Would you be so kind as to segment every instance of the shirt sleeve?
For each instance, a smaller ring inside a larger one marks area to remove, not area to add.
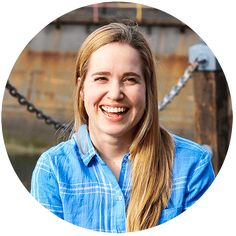
[[[50,160],[50,156],[46,154],[42,154],[37,163],[34,170],[32,175],[31,186],[31,193],[36,200],[53,213],[59,217],[63,219],[63,209],[61,199],[60,197],[58,183],[55,174],[53,171],[52,165]]]
[[[200,160],[194,170],[193,173],[189,179],[187,184],[187,188],[185,196],[185,209],[189,207],[197,201],[205,192],[214,180],[215,176],[213,168],[211,162],[211,152],[210,152],[206,150],[203,154]]]

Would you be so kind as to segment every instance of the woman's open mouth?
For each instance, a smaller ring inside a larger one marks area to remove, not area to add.
[[[112,117],[118,117],[126,113],[129,109],[130,108],[124,107],[118,107],[104,106],[100,106],[100,108],[104,114],[105,113],[107,116]]]

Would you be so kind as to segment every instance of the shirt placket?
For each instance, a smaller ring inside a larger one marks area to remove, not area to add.
[[[122,161],[121,169],[120,174],[119,181],[117,181],[117,180],[110,168],[105,164],[107,163],[102,163],[102,165],[104,172],[106,176],[109,180],[112,186],[112,193],[111,197],[112,197],[111,215],[111,223],[110,221],[111,228],[111,232],[125,232],[126,228],[126,200],[122,190],[124,183],[124,179],[126,171],[127,163],[127,155],[125,155]]]

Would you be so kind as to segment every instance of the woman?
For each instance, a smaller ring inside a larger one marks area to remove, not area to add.
[[[74,106],[75,114],[74,133],[71,139],[56,146],[43,153],[37,164],[32,177],[32,195],[44,206],[61,218],[76,225],[98,231],[109,232],[122,232],[142,230],[155,226],[171,219],[178,215],[191,205],[202,195],[212,182],[214,178],[210,153],[198,144],[169,133],[160,126],[158,116],[157,87],[155,63],[154,57],[146,41],[136,26],[117,23],[112,23],[98,29],[88,36],[79,51],[76,66],[76,90]]]

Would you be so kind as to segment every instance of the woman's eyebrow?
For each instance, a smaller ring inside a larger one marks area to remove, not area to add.
[[[126,72],[122,74],[122,77],[133,76],[140,78],[143,77],[139,74],[134,72]],[[102,76],[100,75],[105,76],[110,76],[111,74],[110,72],[104,71],[100,71],[93,73],[92,76],[96,76],[99,75]]]
[[[110,72],[102,71],[98,71],[100,72],[96,72],[92,74],[92,76],[101,75],[107,76],[110,75]]]
[[[141,75],[134,72],[127,72],[123,74],[123,77],[130,76],[134,76],[140,78],[141,78]]]

